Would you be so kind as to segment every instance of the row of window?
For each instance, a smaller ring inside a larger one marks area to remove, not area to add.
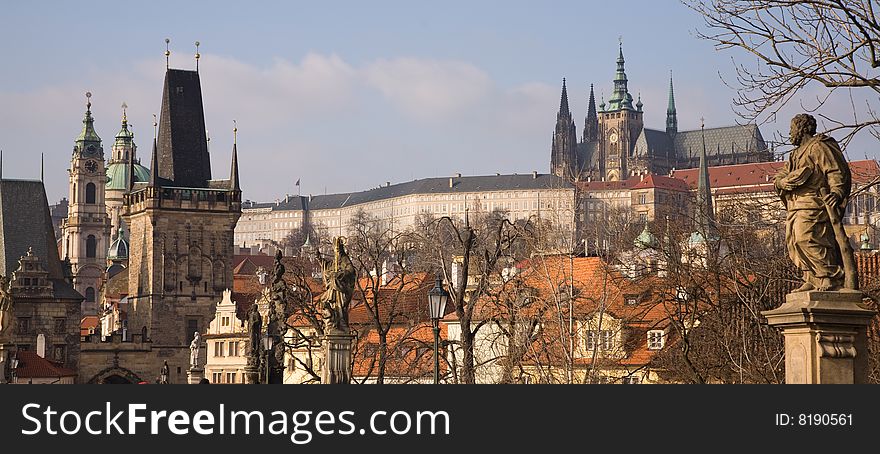
[[[607,352],[614,351],[617,346],[617,337],[613,330],[587,330],[584,335],[585,349],[591,352],[595,350]],[[665,344],[665,336],[663,330],[649,330],[647,333],[647,348],[651,350],[659,350],[663,348]]]
[[[239,346],[239,341],[214,341],[213,357],[238,357],[243,353]]]
[[[212,375],[211,383],[220,384],[235,384],[239,383],[239,378],[237,372],[228,372],[221,371],[217,372],[213,372]]]

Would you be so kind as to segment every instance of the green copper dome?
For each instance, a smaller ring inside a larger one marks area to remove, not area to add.
[[[128,190],[128,182],[129,164],[125,162],[116,162],[108,166],[107,171],[107,176],[108,180],[106,185],[106,189],[111,190]],[[149,180],[150,170],[140,164],[134,163],[135,182],[145,182]]]
[[[653,234],[649,231],[647,223],[646,223],[643,230],[637,238],[635,239],[634,244],[635,247],[643,249],[648,249],[657,247],[657,241]]]

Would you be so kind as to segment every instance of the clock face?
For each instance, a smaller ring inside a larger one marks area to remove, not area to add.
[[[98,171],[99,167],[97,161],[91,160],[90,160],[86,162],[84,166],[85,170],[89,173],[95,173]]]
[[[86,154],[91,155],[95,154],[97,150],[95,146],[91,144],[86,147]]]
[[[617,143],[618,137],[617,133],[612,133],[609,137],[610,142],[613,143]]]

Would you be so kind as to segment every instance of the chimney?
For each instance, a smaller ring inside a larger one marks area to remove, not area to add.
[[[456,175],[454,175],[458,178],[461,178],[462,174],[460,173],[456,173]]]
[[[640,181],[644,181],[644,174],[642,173],[640,173]]]
[[[454,184],[454,181],[453,177],[450,177],[449,180],[449,188],[453,188]]]
[[[537,171],[533,171],[532,173],[533,179],[537,179],[538,174]]]
[[[312,194],[309,194],[309,199],[308,199],[310,203],[312,200]]]
[[[590,175],[589,177],[588,175],[587,180],[588,183],[592,181],[592,177]]]
[[[494,175],[499,176],[502,174],[496,172],[497,173]]]
[[[390,183],[391,185],[390,181],[386,181],[386,187],[390,187]]]

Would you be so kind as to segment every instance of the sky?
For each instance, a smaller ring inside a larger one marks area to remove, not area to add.
[[[45,154],[45,180],[50,203],[68,195],[68,169],[74,139],[82,128],[86,91],[92,92],[92,113],[107,156],[121,121],[121,104],[125,101],[143,165],[149,166],[153,114],[159,114],[165,65],[165,38],[170,38],[171,68],[194,69],[195,40],[201,42],[199,66],[214,178],[228,178],[235,119],[244,200],[271,201],[292,194],[320,194],[364,190],[385,184],[436,176],[547,172],[562,78],[567,78],[569,100],[580,138],[591,83],[598,97],[610,95],[620,39],[623,45],[630,93],[643,101],[646,127],[664,129],[669,73],[673,72],[680,130],[699,128],[701,116],[709,128],[742,122],[731,108],[735,90],[724,83],[740,54],[716,51],[711,44],[695,37],[701,18],[674,0],[562,1],[366,1],[336,2],[163,2],[15,2],[4,5],[0,42],[0,138],[4,178],[40,178],[40,153]],[[855,141],[846,152],[852,160],[875,156],[873,141]],[[760,126],[765,139],[772,140],[779,125],[773,122]],[[827,104],[828,113],[847,110],[844,100]]]

